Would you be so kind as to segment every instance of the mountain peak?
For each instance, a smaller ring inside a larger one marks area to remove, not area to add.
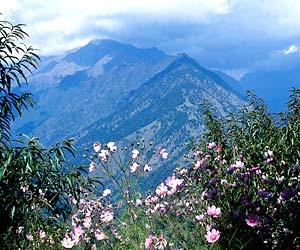
[[[123,43],[110,39],[97,39],[93,40],[85,46],[76,51],[65,56],[64,60],[74,62],[79,65],[84,66],[89,66],[93,65],[103,58],[103,57],[108,55],[114,58],[118,61],[128,61],[137,60],[146,61],[154,64],[166,58],[167,56],[164,52],[154,47],[144,49],[136,47],[130,44]]]

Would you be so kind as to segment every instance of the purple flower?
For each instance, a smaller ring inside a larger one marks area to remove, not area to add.
[[[258,190],[257,193],[258,195],[266,199],[270,198],[272,196],[271,193],[267,192],[269,191],[263,190]]]
[[[297,160],[296,164],[292,165],[293,172],[299,173],[300,171],[300,166],[298,161]]]
[[[294,188],[290,187],[289,187],[282,193],[280,194],[282,195],[280,195],[283,200],[288,200],[295,196],[297,193]]]
[[[214,178],[210,180],[208,184],[209,187],[214,186],[217,182],[217,180],[218,179]]]
[[[259,166],[255,166],[257,167],[253,167],[252,166],[251,171],[257,173],[255,174],[260,175],[262,172]]]
[[[234,165],[232,165],[227,169],[226,174],[231,174],[238,168]]]
[[[206,197],[204,198],[207,198],[209,200],[216,200],[217,197],[220,190],[217,188],[213,188],[215,189],[210,189],[205,193]]]

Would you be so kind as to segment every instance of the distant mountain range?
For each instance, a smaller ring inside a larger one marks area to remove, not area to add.
[[[298,68],[266,70],[257,70],[246,74],[240,79],[239,84],[241,91],[250,90],[254,91],[257,95],[265,100],[268,106],[270,111],[274,113],[279,112],[286,110],[289,95],[290,95],[289,91],[294,87],[296,88],[300,88],[300,73],[299,69],[300,67],[300,63]]]
[[[234,82],[226,81],[226,75],[208,70],[202,67],[194,60],[186,54],[182,54],[175,56],[168,55],[156,48],[140,49],[128,44],[124,44],[111,40],[96,40],[81,48],[71,51],[60,57],[47,58],[30,79],[30,83],[27,90],[33,93],[38,103],[36,109],[28,113],[14,124],[13,133],[20,132],[39,137],[47,146],[65,138],[75,138],[77,142],[76,146],[80,148],[91,147],[94,141],[108,142],[113,140],[122,144],[144,137],[146,141],[153,141],[164,146],[170,152],[170,159],[163,169],[155,172],[150,185],[156,182],[177,167],[184,153],[184,145],[189,139],[196,138],[202,133],[204,128],[200,104],[208,101],[220,116],[224,116],[230,111],[234,111],[244,103],[243,97],[236,87]]]

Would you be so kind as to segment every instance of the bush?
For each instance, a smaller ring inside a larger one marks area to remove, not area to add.
[[[153,191],[143,195],[131,188],[130,181],[143,172],[144,167],[152,159],[139,158],[134,148],[141,144],[133,144],[131,157],[127,163],[122,160],[118,163],[114,154],[107,149],[96,148],[96,158],[99,162],[92,161],[91,169],[97,168],[115,181],[127,205],[123,211],[122,216],[115,219],[126,218],[126,227],[122,228],[119,223],[118,233],[124,241],[117,243],[111,242],[115,249],[255,249],[298,249],[300,243],[299,212],[299,174],[300,170],[299,159],[299,132],[300,127],[299,112],[299,90],[293,89],[290,98],[287,111],[274,116],[269,114],[264,103],[253,94],[248,93],[249,103],[238,112],[221,119],[215,116],[208,105],[204,105],[204,114],[206,118],[206,131],[196,143],[190,142],[191,154],[191,165],[183,168],[179,168]],[[122,173],[121,177],[115,180],[115,173]],[[96,241],[96,247],[102,244]],[[120,184],[122,180],[125,187]]]
[[[18,87],[27,82],[26,74],[36,67],[39,60],[32,47],[28,47],[21,41],[28,37],[21,24],[14,25],[7,21],[0,20],[0,118],[0,218],[1,222],[0,233],[0,243],[1,249],[50,249],[59,238],[66,219],[71,211],[70,197],[78,197],[82,189],[93,188],[95,181],[83,174],[88,170],[83,166],[75,167],[67,166],[66,156],[74,155],[75,150],[70,141],[66,140],[49,149],[45,149],[38,138],[29,138],[24,135],[12,143],[10,135],[10,125],[17,115],[21,116],[23,110],[34,106],[34,101],[30,93],[19,93]]]

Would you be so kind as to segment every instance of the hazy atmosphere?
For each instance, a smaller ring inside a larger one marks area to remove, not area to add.
[[[132,44],[139,47],[157,47],[171,54],[186,52],[198,61],[203,66],[220,69],[238,78],[244,73],[259,68],[292,67],[300,62],[300,0],[216,0],[212,1],[202,0],[176,0],[172,1],[162,0],[144,1],[128,0],[94,1],[90,0],[82,1],[55,0],[49,1],[15,0],[8,1],[0,0],[0,6],[4,17],[14,22],[27,24],[26,31],[31,35],[30,43],[40,50],[40,54],[45,55],[59,54],[76,47],[84,45],[93,39],[109,38]]]

